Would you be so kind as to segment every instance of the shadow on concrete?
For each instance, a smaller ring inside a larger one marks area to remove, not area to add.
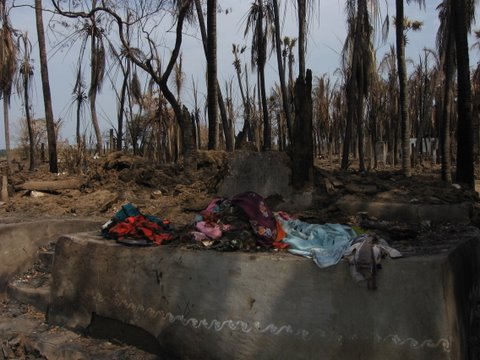
[[[93,313],[91,322],[87,328],[88,335],[97,338],[104,339],[125,344],[132,345],[147,352],[158,355],[163,354],[165,359],[175,359],[169,354],[165,354],[158,341],[154,336],[145,330],[137,326],[131,325],[118,320],[105,317]]]

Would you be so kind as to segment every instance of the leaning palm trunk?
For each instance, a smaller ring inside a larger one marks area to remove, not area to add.
[[[196,151],[192,135],[192,128],[190,123],[190,119],[188,115],[188,111],[184,111],[174,95],[170,90],[168,86],[168,78],[171,73],[175,63],[178,58],[182,41],[182,35],[183,25],[188,9],[188,4],[184,3],[181,7],[178,17],[176,29],[176,39],[174,48],[169,62],[163,75],[159,80],[156,74],[152,73],[150,74],[156,76],[154,77],[166,99],[171,105],[178,123],[183,135],[183,151],[185,166],[185,171],[187,176],[191,176],[193,172],[197,168],[196,157]],[[144,64],[138,61],[138,59],[132,58],[133,61],[138,65],[144,68]]]

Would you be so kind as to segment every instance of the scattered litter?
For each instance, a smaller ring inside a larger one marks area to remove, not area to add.
[[[30,192],[30,196],[35,198],[47,196],[47,194],[43,192],[34,190],[31,190]]]

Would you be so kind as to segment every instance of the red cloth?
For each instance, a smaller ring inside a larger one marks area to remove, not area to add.
[[[139,239],[148,239],[157,245],[161,245],[165,241],[172,240],[172,234],[164,232],[163,228],[154,222],[148,220],[142,215],[134,216],[128,217],[123,221],[112,227],[108,232],[112,237],[119,239],[127,238],[127,237]]]

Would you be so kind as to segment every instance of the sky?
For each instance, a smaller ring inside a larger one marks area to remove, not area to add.
[[[324,0],[319,2],[315,18],[309,23],[310,31],[307,51],[306,64],[312,71],[314,76],[333,75],[340,63],[340,55],[346,33],[344,1],[336,0]],[[75,124],[75,112],[72,103],[72,91],[75,81],[74,73],[78,57],[76,48],[71,49],[53,50],[53,34],[47,33],[48,42],[47,47],[54,117],[62,119],[61,139],[66,139],[70,144],[74,144]],[[222,87],[235,76],[233,64],[232,44],[249,45],[251,41],[249,37],[244,38],[245,17],[251,2],[250,0],[217,0],[222,11],[217,14],[218,78]],[[197,83],[199,91],[199,100],[203,103],[206,96],[205,83],[205,70],[206,64],[199,31],[195,26],[188,26],[185,31],[182,47],[183,65],[186,80],[182,94],[182,100],[191,110],[193,100],[191,78]],[[407,17],[422,21],[424,25],[421,32],[409,32],[406,56],[416,62],[423,48],[435,48],[435,39],[438,23],[436,7],[440,1],[427,0],[426,9],[419,10],[418,5],[408,4],[405,11]],[[11,10],[11,19],[13,27],[23,31],[28,31],[33,47],[32,53],[35,67],[33,89],[32,106],[33,118],[42,118],[44,115],[34,13],[31,7],[21,7]],[[116,120],[116,100],[110,85],[107,81],[103,87],[97,103],[101,129],[106,135]],[[11,144],[16,147],[19,131],[18,120],[24,117],[22,102],[14,95],[12,99],[10,112]],[[297,37],[297,24],[295,15],[291,7],[285,18],[282,30],[282,36]],[[157,35],[159,47],[167,57],[174,41],[174,32],[162,30]],[[267,82],[269,86],[278,81],[275,53],[272,55],[266,69]],[[387,42],[375,41],[378,50],[377,59],[380,59],[394,41],[395,30],[391,27]],[[390,15],[390,24],[395,12],[395,0],[385,0],[382,10],[382,16]],[[472,49],[470,53],[470,65],[476,66],[480,54],[478,50]],[[2,111],[2,120],[0,124],[0,148],[5,148],[5,142]],[[81,130],[92,131],[89,120],[85,119]],[[47,24],[51,17],[50,13],[44,13],[44,25],[48,32]],[[250,63],[250,54],[246,51],[242,63]],[[17,0],[15,4],[32,4],[33,1]],[[171,21],[167,17],[163,21],[166,29],[171,25]],[[237,102],[240,95],[234,89],[234,97]],[[252,71],[250,79],[256,78]],[[43,0],[44,4],[48,4],[49,0]],[[474,25],[474,30],[480,27]]]

